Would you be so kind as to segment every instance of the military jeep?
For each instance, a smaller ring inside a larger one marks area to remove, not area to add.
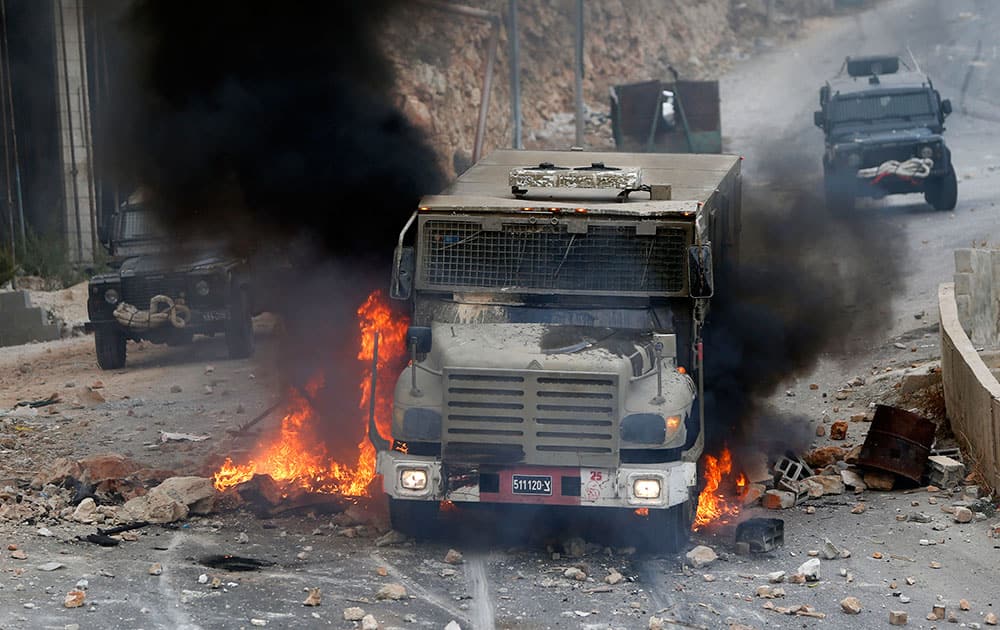
[[[949,149],[943,137],[945,119],[952,111],[950,100],[941,98],[929,77],[919,72],[908,70],[900,73],[901,59],[891,56],[847,57],[844,64],[848,77],[843,77],[843,71],[821,88],[819,94],[821,110],[814,113],[814,123],[825,133],[825,152],[823,159],[826,198],[829,206],[839,208],[853,208],[857,197],[881,198],[893,194],[922,193],[926,201],[937,210],[953,210],[957,202],[957,181]]]
[[[251,357],[255,347],[252,323],[253,308],[249,266],[246,260],[220,254],[221,248],[201,244],[180,252],[157,228],[152,212],[134,195],[115,215],[108,245],[117,271],[96,275],[89,281],[87,330],[93,330],[98,364],[104,370],[122,368],[126,361],[126,341],[130,339],[177,345],[190,343],[195,334],[213,335],[224,332],[230,358]]]

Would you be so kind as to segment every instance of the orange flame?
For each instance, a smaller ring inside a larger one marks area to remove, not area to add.
[[[324,381],[322,373],[316,376],[300,391],[293,389],[288,393],[287,414],[283,417],[279,437],[273,441],[258,445],[256,456],[245,464],[236,464],[228,457],[213,477],[216,489],[223,490],[249,480],[256,474],[268,474],[278,482],[320,493],[336,493],[348,496],[364,496],[368,494],[368,487],[375,475],[375,450],[367,437],[372,365],[375,334],[379,334],[378,376],[380,385],[375,402],[376,425],[384,438],[391,434],[392,392],[398,372],[399,359],[405,355],[405,336],[408,323],[405,319],[394,321],[388,304],[380,291],[374,291],[357,311],[361,336],[357,358],[364,364],[360,386],[360,420],[365,428],[365,435],[359,444],[357,460],[352,465],[333,460],[319,432],[315,410],[309,399],[321,389]]]
[[[740,509],[740,503],[737,496],[735,501],[728,501],[725,492],[720,490],[724,479],[732,475],[732,461],[731,454],[728,448],[724,448],[719,457],[705,454],[703,463],[706,484],[699,497],[695,520],[692,528],[696,531],[701,527],[721,519],[721,523],[728,523],[728,518],[738,516]],[[735,484],[738,495],[743,493],[747,480],[743,473],[739,473],[735,480]]]

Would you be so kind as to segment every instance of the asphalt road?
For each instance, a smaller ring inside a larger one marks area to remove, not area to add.
[[[749,559],[732,555],[732,528],[697,533],[694,540],[714,547],[723,558],[699,571],[685,570],[681,558],[641,556],[626,549],[591,547],[584,558],[567,558],[563,543],[510,518],[474,517],[432,541],[377,547],[369,531],[334,525],[322,514],[264,520],[232,513],[191,520],[179,529],[147,528],[136,542],[108,550],[72,542],[74,536],[93,529],[77,525],[52,526],[54,537],[38,537],[31,527],[0,526],[0,534],[29,552],[27,562],[0,558],[0,628],[249,628],[264,624],[273,628],[359,628],[341,616],[347,606],[358,606],[375,615],[383,627],[442,628],[453,619],[463,628],[646,628],[651,614],[672,620],[668,628],[725,628],[734,622],[753,627],[885,628],[889,610],[906,610],[911,628],[947,627],[924,619],[933,605],[944,601],[966,627],[1000,608],[999,543],[986,535],[988,522],[957,525],[938,508],[953,497],[941,495],[866,492],[864,514],[850,513],[858,498],[842,495],[815,502],[815,513],[786,509],[786,545],[780,551]],[[959,174],[959,207],[953,212],[935,212],[918,197],[893,199],[866,205],[857,220],[886,222],[905,259],[892,266],[902,277],[885,279],[893,304],[885,326],[860,354],[823,358],[812,372],[788,380],[774,402],[780,408],[818,417],[828,403],[820,393],[834,391],[859,370],[888,363],[887,344],[901,336],[928,340],[921,355],[933,356],[937,285],[952,276],[952,249],[1000,237],[996,204],[1000,180],[999,3],[992,0],[894,0],[862,15],[824,20],[788,45],[758,54],[723,77],[723,120],[728,149],[746,156],[746,184],[779,189],[790,181],[821,187],[822,134],[811,125],[821,79],[836,74],[845,55],[910,50],[956,107],[946,133]],[[813,585],[783,585],[786,597],[772,601],[776,606],[811,605],[827,619],[787,616],[766,609],[754,593],[769,571],[793,572],[826,537],[852,552],[850,559],[822,561],[821,581]],[[216,553],[236,553],[277,563],[260,572],[232,573],[203,567],[197,559]],[[87,606],[64,610],[61,598],[81,577],[88,580]],[[401,601],[377,601],[375,591],[389,582],[404,585],[410,597]],[[847,595],[859,598],[863,609],[860,615],[843,615],[838,602]],[[563,570],[581,562],[591,577],[582,583],[562,577]],[[323,605],[306,609],[304,588],[322,587]],[[895,516],[918,510],[932,515],[932,523],[899,522]],[[449,566],[442,561],[449,546],[464,552],[464,563]],[[625,583],[605,588],[603,578],[612,567],[625,575]],[[861,393],[847,403],[866,408],[871,396]],[[44,573],[35,567],[53,560],[66,566]],[[156,561],[164,566],[161,576],[146,571]],[[970,601],[970,611],[957,611],[962,598]]]

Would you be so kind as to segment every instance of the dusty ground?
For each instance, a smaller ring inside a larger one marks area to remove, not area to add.
[[[453,619],[463,628],[646,628],[652,615],[675,621],[668,628],[778,627],[885,628],[890,610],[906,610],[913,628],[950,627],[924,618],[935,603],[956,614],[956,626],[974,627],[1000,607],[1000,540],[989,536],[998,518],[958,525],[942,509],[962,496],[920,489],[823,497],[778,514],[786,521],[784,548],[751,559],[735,555],[728,526],[696,533],[692,542],[711,545],[722,558],[696,571],[686,567],[683,556],[652,556],[549,537],[519,516],[453,515],[433,540],[379,546],[376,541],[384,522],[384,507],[374,500],[345,519],[316,512],[266,519],[237,511],[192,518],[176,525],[138,529],[136,540],[108,549],[75,540],[95,527],[54,519],[18,524],[0,521],[0,543],[17,545],[28,557],[15,560],[12,551],[0,549],[0,628],[136,628],[361,627],[342,618],[345,607],[360,606],[386,627],[442,628]],[[865,208],[891,220],[909,253],[886,332],[846,358],[824,357],[812,372],[781,384],[772,404],[824,424],[869,410],[870,402],[898,402],[895,386],[906,369],[925,371],[938,356],[936,286],[951,277],[951,251],[972,241],[1000,239],[995,213],[998,155],[996,68],[992,59],[972,65],[977,41],[991,41],[988,26],[1000,18],[994,4],[964,0],[946,4],[925,0],[894,0],[861,17],[826,20],[794,44],[746,62],[723,81],[724,117],[730,149],[747,155],[747,184],[751,186],[773,138],[782,138],[820,158],[823,140],[810,123],[818,77],[834,74],[844,56],[909,43],[957,106],[948,133],[960,174],[960,205],[954,213],[935,213],[916,199],[894,200]],[[260,350],[254,361],[228,361],[222,339],[200,339],[187,348],[129,345],[129,369],[111,373],[97,370],[90,337],[4,349],[0,357],[0,410],[58,393],[64,402],[40,408],[35,416],[0,418],[0,487],[21,485],[59,456],[119,452],[151,466],[188,474],[203,473],[216,456],[249,447],[253,440],[233,440],[226,434],[271,404],[276,375],[267,368],[273,341],[262,323]],[[771,571],[793,573],[826,538],[851,552],[849,559],[822,560],[820,582],[807,585],[783,584],[785,598],[764,601],[754,595]],[[198,562],[204,555],[230,552],[276,563],[258,572],[236,573],[207,568]],[[763,608],[769,601],[777,606],[808,604],[827,618],[790,617]],[[208,434],[209,440],[195,443],[159,443],[160,431]],[[87,581],[85,607],[63,609],[63,597],[82,579]],[[406,587],[407,598],[397,601],[376,601],[376,591],[392,582]],[[863,609],[859,616],[841,613],[839,601],[857,596]],[[305,588],[322,588],[321,606],[304,608]],[[860,444],[868,424],[851,422],[847,443]],[[581,582],[563,577],[564,570],[579,563],[590,577]],[[450,566],[442,561],[451,547],[464,552],[464,562]],[[896,520],[915,511],[931,515],[928,523]],[[602,580],[612,567],[626,578],[612,587]],[[859,375],[866,380],[838,400],[836,394]],[[49,572],[38,568],[49,561],[65,565]],[[162,575],[149,575],[152,563],[162,564]],[[816,445],[835,443],[822,436]]]

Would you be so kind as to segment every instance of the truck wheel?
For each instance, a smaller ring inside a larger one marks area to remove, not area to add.
[[[226,323],[225,337],[230,358],[246,358],[253,355],[255,348],[252,317],[249,298],[246,289],[234,289],[233,301],[229,309],[229,317]]]
[[[98,364],[101,369],[106,370],[119,369],[125,366],[126,358],[126,337],[113,325],[95,326],[94,332],[95,346]]]
[[[957,178],[953,166],[946,175],[927,181],[924,196],[928,204],[940,211],[953,211],[957,204]]]
[[[434,501],[396,499],[389,497],[389,506],[390,523],[393,529],[408,536],[416,538],[425,538],[437,528],[436,524],[439,508],[439,503]]]
[[[693,519],[693,499],[682,504],[663,510],[650,509],[647,517],[635,515],[632,530],[638,535],[637,546],[650,551],[669,553],[676,553],[682,550],[688,543]]]

